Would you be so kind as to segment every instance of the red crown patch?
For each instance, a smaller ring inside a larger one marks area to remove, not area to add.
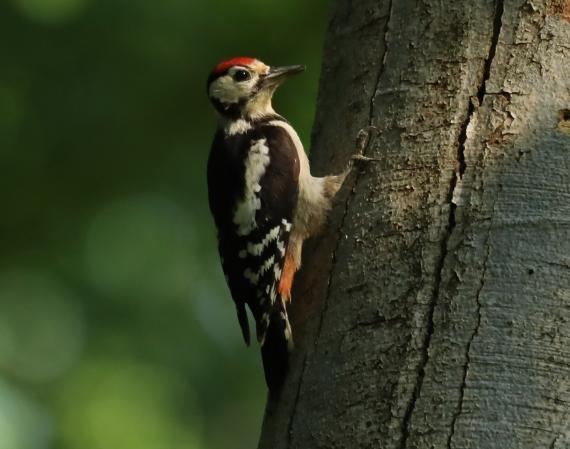
[[[212,72],[216,74],[221,73],[236,65],[241,65],[246,66],[250,64],[256,60],[254,58],[246,57],[237,57],[226,61],[222,62],[215,67]]]

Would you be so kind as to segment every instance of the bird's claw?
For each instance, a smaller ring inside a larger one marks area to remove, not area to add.
[[[361,162],[366,163],[376,161],[380,161],[380,159],[368,157],[364,155],[364,153],[369,144],[371,138],[373,134],[378,135],[379,131],[376,127],[372,126],[367,126],[367,127],[360,129],[356,137],[356,148],[357,152],[350,157],[347,168],[347,172],[351,171],[354,167],[355,163]]]
[[[352,156],[351,155],[351,160],[361,162],[365,162],[380,161],[380,159],[378,158],[374,158],[365,156],[361,154],[356,154]]]
[[[372,126],[367,126],[367,127],[360,129],[357,135],[356,140],[356,147],[359,154],[363,154],[371,139],[373,132],[378,136],[379,131],[376,127]]]

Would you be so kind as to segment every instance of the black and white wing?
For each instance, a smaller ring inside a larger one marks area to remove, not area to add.
[[[239,321],[245,341],[249,344],[249,332],[245,304],[249,306],[256,323],[256,334],[261,347],[266,379],[270,389],[277,388],[282,382],[288,367],[288,352],[293,343],[286,307],[286,299],[279,292],[279,284],[283,270],[298,194],[299,161],[296,149],[290,137],[282,127],[267,124],[245,133],[227,137],[220,133],[215,140],[209,160],[208,177],[210,206],[218,229],[219,249],[223,270],[236,306]]]

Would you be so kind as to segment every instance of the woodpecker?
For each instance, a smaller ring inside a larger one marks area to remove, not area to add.
[[[238,319],[245,342],[250,345],[250,333],[245,304],[249,307],[256,324],[256,336],[261,349],[266,381],[270,391],[278,390],[283,382],[289,366],[289,353],[293,347],[293,338],[287,312],[294,275],[301,265],[301,253],[304,240],[318,232],[324,225],[334,197],[345,179],[347,172],[335,176],[315,177],[311,175],[308,158],[298,135],[287,120],[274,111],[271,98],[279,85],[291,76],[304,71],[304,66],[271,67],[254,58],[240,57],[222,62],[216,66],[208,77],[207,90],[209,98],[221,118],[212,144],[207,167],[209,205],[217,228],[218,248],[223,271],[236,307]]]

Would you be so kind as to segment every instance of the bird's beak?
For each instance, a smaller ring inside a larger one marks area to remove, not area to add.
[[[293,65],[291,66],[275,67],[271,67],[268,73],[263,80],[264,87],[277,87],[284,81],[291,76],[302,72],[305,70],[305,66],[301,65]]]

